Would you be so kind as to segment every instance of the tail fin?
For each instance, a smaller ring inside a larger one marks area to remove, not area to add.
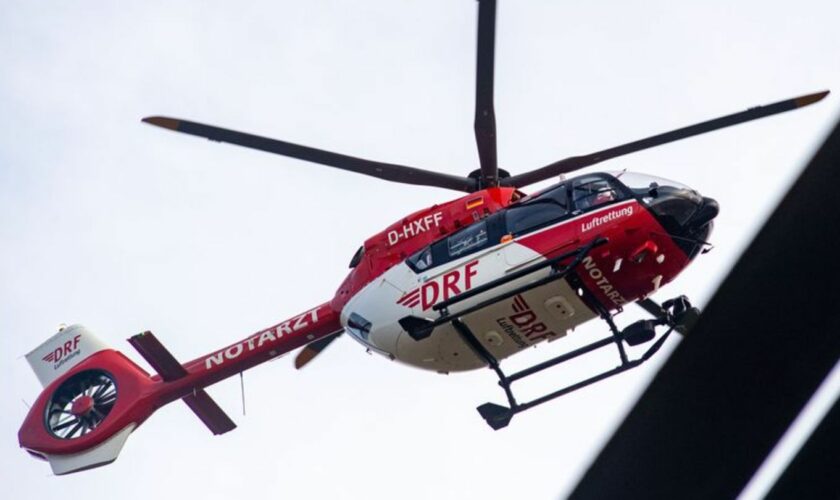
[[[63,329],[26,355],[26,359],[45,389],[32,407],[19,432],[20,445],[33,455],[49,462],[55,474],[59,475],[100,466],[115,461],[128,436],[142,420],[139,414],[130,418],[119,418],[126,407],[123,394],[137,391],[142,384],[150,380],[148,374],[132,362],[100,340],[82,325],[73,325]]]
[[[92,355],[109,347],[81,325],[73,325],[62,329],[49,339],[25,356],[27,360],[43,387],[47,387],[52,382],[66,373],[80,362]]]
[[[187,378],[188,372],[150,332],[133,336],[129,341],[160,375],[153,377],[121,353],[110,348],[81,325],[74,325],[61,331],[25,356],[45,388],[30,410],[19,432],[19,444],[34,456],[47,460],[57,475],[80,471],[108,464],[116,460],[129,435],[159,407],[180,397],[215,435],[232,430],[236,426],[203,389],[191,385]]]
[[[62,330],[26,356],[44,388],[31,408],[18,433],[20,446],[36,457],[49,461],[55,474],[65,474],[104,465],[116,459],[129,435],[157,409],[180,398],[214,434],[222,434],[237,427],[204,390],[208,386],[322,338],[336,335],[341,329],[339,312],[332,308],[330,303],[324,303],[286,321],[262,330],[224,348],[182,364],[149,332],[133,336],[128,341],[149,363],[158,374],[152,376],[124,355],[97,339],[84,327],[76,325]]]

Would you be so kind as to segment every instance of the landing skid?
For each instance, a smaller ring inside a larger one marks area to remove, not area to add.
[[[531,408],[638,366],[658,351],[672,331],[686,332],[697,318],[699,311],[691,306],[687,298],[681,296],[660,305],[650,299],[639,300],[639,305],[652,315],[655,319],[638,321],[620,331],[616,326],[612,314],[591,298],[585,288],[580,286],[584,299],[608,325],[612,334],[608,337],[542,362],[510,375],[506,375],[501,368],[498,360],[485,348],[462,318],[474,312],[527,291],[567,277],[573,286],[580,281],[573,271],[593,249],[607,242],[605,238],[597,238],[580,248],[490,282],[437,304],[432,308],[441,315],[435,320],[408,315],[398,322],[413,339],[419,341],[431,335],[435,328],[444,324],[451,324],[462,339],[496,374],[508,400],[509,407],[487,402],[476,409],[494,430],[506,427],[514,415]],[[546,369],[612,344],[617,347],[621,364],[616,367],[530,401],[522,403],[517,402],[510,384]],[[551,267],[552,272],[547,276],[492,297],[456,313],[449,313],[452,305],[494,289],[547,267]],[[655,326],[668,326],[667,331],[659,337],[643,355],[636,359],[629,359],[623,343],[633,346],[651,341],[656,337]]]
[[[655,320],[644,320],[634,323],[622,330],[618,330],[609,313],[603,310],[601,316],[610,327],[612,335],[582,347],[509,375],[502,371],[497,360],[488,352],[464,323],[456,319],[452,324],[465,341],[482,357],[495,372],[499,379],[499,385],[504,389],[509,405],[508,407],[489,402],[477,407],[478,412],[494,430],[507,427],[514,415],[582,388],[636,367],[646,361],[658,351],[674,330],[685,330],[686,325],[677,321],[673,312],[673,304],[668,304],[671,308],[665,308],[646,298],[648,305],[655,305],[659,312]],[[572,384],[533,400],[522,403],[516,401],[510,384],[546,369],[576,358],[611,344],[616,344],[621,362],[619,366]],[[637,345],[654,339],[656,325],[669,327],[651,346],[646,352],[636,359],[628,359],[624,346],[624,341],[629,345]],[[683,303],[688,304],[687,300],[682,296]],[[697,311],[689,305],[689,309]]]

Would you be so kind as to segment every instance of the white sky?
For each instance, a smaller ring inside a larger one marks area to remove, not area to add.
[[[21,356],[52,334],[59,323],[81,322],[145,367],[124,339],[149,328],[184,362],[329,299],[347,272],[347,261],[365,238],[416,209],[459,196],[454,192],[396,184],[142,126],[140,117],[164,113],[373,159],[466,175],[478,165],[472,130],[476,2],[469,0],[251,2],[246,8],[227,2],[24,2],[1,0],[0,15],[0,365],[7,388],[0,424],[0,484],[9,498],[86,498],[92,493],[119,493],[120,497],[287,498],[555,498],[568,492],[678,341],[674,341],[646,366],[516,417],[509,428],[493,433],[477,415],[475,405],[504,399],[490,370],[447,376],[416,370],[367,354],[351,339],[341,339],[305,370],[296,373],[289,357],[245,373],[248,416],[242,417],[238,379],[220,383],[209,391],[240,426],[225,436],[215,437],[179,402],[160,410],[132,435],[117,462],[105,468],[60,478],[18,448],[16,431],[41,387]],[[514,173],[724,114],[826,88],[840,92],[840,38],[835,29],[840,7],[835,1],[709,1],[690,6],[673,2],[570,2],[501,0],[497,25],[496,100],[500,165]],[[720,201],[713,252],[701,258],[658,297],[688,294],[702,305],[838,117],[839,99],[834,95],[813,107],[609,162],[601,168],[636,170],[679,180]],[[612,350],[520,387],[523,399],[617,362]],[[511,368],[601,336],[605,327],[593,322],[570,337],[504,363]],[[628,310],[618,322],[628,324],[638,313]]]

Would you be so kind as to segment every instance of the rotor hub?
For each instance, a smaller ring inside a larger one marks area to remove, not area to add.
[[[83,416],[89,413],[94,407],[95,401],[91,396],[87,395],[82,395],[74,400],[71,406],[70,412],[76,416]]]

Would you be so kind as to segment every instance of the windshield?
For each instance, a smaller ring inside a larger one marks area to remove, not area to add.
[[[649,190],[652,184],[656,184],[656,186],[669,186],[680,190],[695,191],[688,186],[679,182],[655,176],[633,172],[624,171],[622,172],[615,172],[611,174],[618,179],[629,188],[638,194]]]
[[[649,203],[663,195],[670,196],[674,195],[688,199],[699,203],[702,199],[698,192],[686,185],[679,182],[655,176],[633,172],[624,171],[611,174],[626,186],[637,196],[641,197],[644,201]]]

